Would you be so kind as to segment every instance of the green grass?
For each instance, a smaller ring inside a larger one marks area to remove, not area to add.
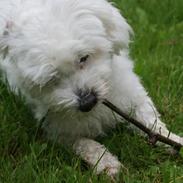
[[[183,136],[183,36],[183,0],[115,0],[117,7],[121,9],[124,15],[132,26],[135,32],[134,42],[131,46],[131,54],[135,61],[135,70],[141,76],[142,81],[156,105],[162,116],[162,118],[173,131]],[[23,103],[22,100],[12,95],[4,85],[0,82],[0,183],[59,183],[61,182],[72,183],[76,182],[81,183],[106,183],[111,181],[105,175],[97,176],[93,175],[92,171],[88,169],[86,165],[69,150],[54,143],[47,142],[35,125],[35,121],[30,112]],[[109,136],[98,140],[107,146],[112,153],[116,154],[124,165],[117,182],[136,183],[183,183],[183,157],[169,155],[163,147],[153,148],[147,145],[145,139],[132,133],[126,128],[122,126],[118,126],[117,130],[110,132]]]

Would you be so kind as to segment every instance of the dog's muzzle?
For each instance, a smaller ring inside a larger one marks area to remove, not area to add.
[[[86,91],[82,92],[81,89],[78,93],[79,99],[78,98],[79,106],[79,110],[83,112],[87,112],[91,111],[93,107],[97,104],[98,100],[97,95],[94,91]]]

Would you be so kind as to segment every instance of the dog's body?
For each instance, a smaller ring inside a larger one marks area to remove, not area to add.
[[[130,39],[131,28],[120,14],[116,8],[104,0],[5,0],[0,0],[0,67],[8,81],[11,88],[14,92],[20,92],[25,98],[27,103],[31,106],[36,118],[40,120],[46,116],[45,122],[43,126],[48,134],[48,138],[53,138],[58,137],[58,141],[67,144],[73,143],[74,151],[90,164],[94,166],[102,155],[101,161],[96,165],[97,173],[106,170],[111,175],[119,171],[120,164],[117,159],[108,152],[104,154],[105,148],[96,142],[90,139],[105,134],[106,130],[115,127],[116,122],[113,118],[112,112],[102,104],[102,100],[106,98],[127,113],[134,112],[134,116],[146,126],[171,138],[183,144],[183,139],[175,134],[170,134],[165,125],[160,121],[159,116],[151,100],[142,86],[138,78],[133,71],[133,64],[128,55],[128,46]]]

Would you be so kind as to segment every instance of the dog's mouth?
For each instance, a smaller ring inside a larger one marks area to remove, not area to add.
[[[79,90],[78,93],[79,98],[78,101],[79,104],[78,109],[82,112],[89,112],[95,107],[98,102],[98,98],[97,93],[92,90],[90,92],[89,90],[83,91]]]

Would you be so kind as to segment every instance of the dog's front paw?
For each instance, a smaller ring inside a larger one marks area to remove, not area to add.
[[[117,165],[111,166],[107,166],[104,172],[106,172],[107,175],[111,177],[114,177],[119,174],[121,168],[121,164],[120,163]]]
[[[97,175],[98,174],[103,173],[103,172],[107,174],[107,175],[111,177],[115,177],[120,171],[122,165],[121,164],[116,157],[111,154],[112,153],[106,152],[99,162],[97,163],[95,167]]]
[[[94,171],[96,174],[105,173],[111,177],[113,177],[120,172],[121,164],[118,160],[117,157],[111,154],[104,146],[93,140],[89,139],[80,139],[74,144],[73,148],[77,155],[78,155],[94,169]]]

